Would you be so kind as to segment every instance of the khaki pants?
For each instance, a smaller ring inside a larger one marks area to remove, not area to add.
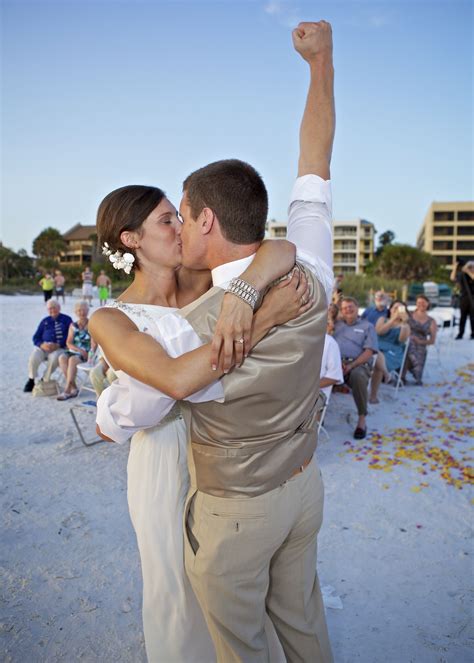
[[[326,663],[332,660],[323,604],[316,570],[317,534],[322,524],[324,489],[319,469],[314,458],[305,470],[274,490],[253,498],[219,498],[192,489],[188,497],[186,509],[185,564],[193,588],[203,610],[220,663],[269,663],[268,645],[264,629],[265,612],[270,616],[289,663]]]
[[[28,375],[30,379],[35,379],[37,376],[39,367],[43,361],[47,361],[48,365],[46,370],[43,376],[43,380],[48,381],[51,379],[51,375],[58,366],[58,362],[59,356],[65,352],[65,350],[61,348],[52,352],[48,353],[36,346],[30,356],[29,361]]]
[[[368,385],[371,374],[371,366],[367,364],[363,364],[351,370],[345,380],[351,389],[358,413],[359,416],[367,416],[368,391]]]
[[[104,371],[104,365],[100,360],[99,363],[90,370],[89,375],[90,381],[97,395],[99,397],[104,390],[117,378],[113,370],[105,365],[105,374]]]

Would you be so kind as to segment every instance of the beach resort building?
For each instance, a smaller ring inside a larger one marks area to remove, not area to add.
[[[474,258],[474,200],[465,202],[433,202],[429,208],[417,237],[417,247],[436,256],[445,267],[450,270],[460,257],[465,260]]]
[[[375,229],[374,224],[364,219],[358,219],[351,221],[334,221],[333,264],[334,274],[354,273],[359,274],[364,272],[366,267],[374,258],[374,251]]]
[[[334,221],[333,268],[335,273],[363,273],[367,264],[374,260],[374,250],[375,228],[373,223],[363,219],[357,219],[353,221]],[[272,220],[267,223],[266,232],[266,238],[286,238],[287,224]]]
[[[267,239],[282,239],[286,238],[287,228],[287,224],[282,222],[278,222],[272,219],[267,222],[265,235]]]
[[[61,253],[59,260],[61,265],[74,265],[79,266],[86,265],[90,265],[92,261],[96,259],[97,254],[96,243],[96,235],[97,231],[95,225],[83,225],[78,223],[62,235],[66,243],[66,250]]]

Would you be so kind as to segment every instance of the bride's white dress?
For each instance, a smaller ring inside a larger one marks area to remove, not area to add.
[[[132,438],[127,469],[128,477],[128,505],[139,548],[143,581],[143,625],[148,663],[214,663],[216,659],[214,647],[201,610],[186,574],[184,566],[183,518],[185,501],[190,481],[187,463],[187,438],[185,425],[180,413],[179,405],[175,404],[158,426],[135,433]],[[158,306],[115,303],[111,306],[118,308],[134,322],[139,330],[152,335],[162,316],[169,314],[172,309]],[[270,662],[277,663],[285,662],[282,649],[268,617],[266,627],[270,649]]]
[[[183,519],[184,505],[189,486],[186,429],[177,404],[158,426],[133,434],[127,468],[128,478],[128,502],[131,519],[135,530],[140,554],[143,580],[143,624],[147,656],[149,663],[211,663],[216,660],[214,648],[201,610],[184,570],[183,531]],[[118,308],[130,317],[140,330],[147,332],[160,317],[170,312],[169,308],[156,306],[124,305],[117,304]]]

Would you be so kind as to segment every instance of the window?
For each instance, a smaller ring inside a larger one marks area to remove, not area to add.
[[[433,250],[453,250],[453,241],[434,241],[433,244]]]
[[[454,219],[454,212],[450,211],[437,211],[439,212],[434,212],[434,220],[437,221],[453,221]]]
[[[442,236],[447,236],[452,235],[454,234],[454,230],[452,226],[438,226],[434,227],[433,232],[435,237]]]
[[[451,256],[435,256],[436,260],[438,263],[446,266],[451,265],[453,261],[453,257]]]
[[[465,251],[469,250],[470,251],[474,251],[474,241],[458,241],[457,244],[457,249]]]
[[[457,231],[458,235],[469,236],[470,236],[474,237],[474,227],[472,226],[460,226],[458,225]]]
[[[356,261],[356,254],[352,253],[335,253],[334,256],[334,262],[337,263],[355,263]]]
[[[473,221],[474,221],[474,210],[470,211],[458,211],[458,220]]]

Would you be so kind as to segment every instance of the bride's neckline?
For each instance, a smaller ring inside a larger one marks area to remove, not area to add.
[[[140,307],[161,308],[169,310],[177,310],[179,307],[174,307],[157,304],[134,303],[130,302],[125,302],[121,300],[114,300],[111,305],[121,306]]]

